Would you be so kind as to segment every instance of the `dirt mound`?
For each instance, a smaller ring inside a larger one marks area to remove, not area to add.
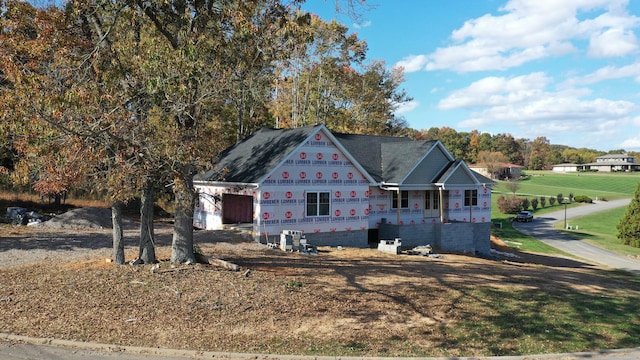
[[[110,209],[94,207],[87,207],[83,208],[79,208],[68,211],[49,220],[43,223],[43,226],[51,228],[64,229],[105,229],[112,228],[112,222],[111,211]]]

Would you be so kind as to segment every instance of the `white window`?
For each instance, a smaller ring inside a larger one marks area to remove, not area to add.
[[[306,216],[328,216],[330,213],[330,192],[306,192]]]
[[[464,206],[476,206],[477,204],[477,190],[465,190],[465,195]]]
[[[400,208],[408,208],[409,206],[409,192],[407,191],[401,191],[400,194]],[[397,209],[398,207],[398,192],[396,191],[391,192],[393,193],[392,208]]]

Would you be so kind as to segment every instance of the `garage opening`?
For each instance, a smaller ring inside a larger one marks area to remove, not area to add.
[[[223,224],[252,223],[253,207],[253,197],[251,196],[228,194],[223,194],[222,203]]]

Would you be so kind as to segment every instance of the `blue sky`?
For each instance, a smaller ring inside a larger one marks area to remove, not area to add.
[[[476,130],[493,134],[508,133],[517,138],[533,139],[544,135],[551,143],[602,150],[624,149],[628,151],[640,151],[640,0],[461,0],[447,1],[415,0],[366,0],[374,8],[364,12],[359,22],[335,13],[335,0],[309,0],[303,8],[327,20],[336,19],[347,26],[369,45],[368,60],[383,59],[389,67],[400,66],[404,67],[406,80],[403,86],[414,100],[399,107],[397,113],[416,129],[447,126],[461,132]]]

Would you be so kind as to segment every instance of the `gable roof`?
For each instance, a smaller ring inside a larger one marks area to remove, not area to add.
[[[401,137],[381,136],[377,136],[357,134],[347,134],[335,133],[334,136],[342,145],[362,166],[371,176],[375,181],[380,182],[384,180],[383,167],[383,144],[387,146],[399,143],[406,145],[412,142],[410,139]]]
[[[459,182],[461,178],[469,179],[472,180],[475,185],[492,186],[496,184],[496,182],[472,170],[461,160],[456,160],[450,164],[434,182],[437,184],[445,185],[449,184],[450,185],[463,184]]]
[[[345,154],[359,170],[363,171],[370,180],[377,183],[400,184],[420,163],[425,161],[434,148],[440,148],[445,155],[445,159],[451,163],[442,170],[438,170],[433,179],[425,179],[427,183],[445,183],[462,167],[465,176],[475,184],[494,184],[492,180],[478,179],[481,175],[472,171],[461,161],[455,161],[440,141],[413,141],[408,138],[401,137],[332,133],[323,125],[288,129],[274,129],[262,128],[221,153],[217,159],[217,166],[195,177],[194,181],[257,184],[265,179],[297,149],[305,144],[306,140],[319,131],[325,132]]]
[[[400,183],[415,167],[435,145],[437,141],[411,141],[403,143],[386,143],[382,144],[382,181],[389,183]],[[430,183],[432,179],[427,179]]]
[[[217,166],[196,177],[196,180],[205,181],[217,181],[247,183],[258,183],[266,176],[293,151],[304,143],[307,138],[317,130],[318,126],[289,129],[275,129],[262,128],[251,135],[222,152],[218,157]]]

